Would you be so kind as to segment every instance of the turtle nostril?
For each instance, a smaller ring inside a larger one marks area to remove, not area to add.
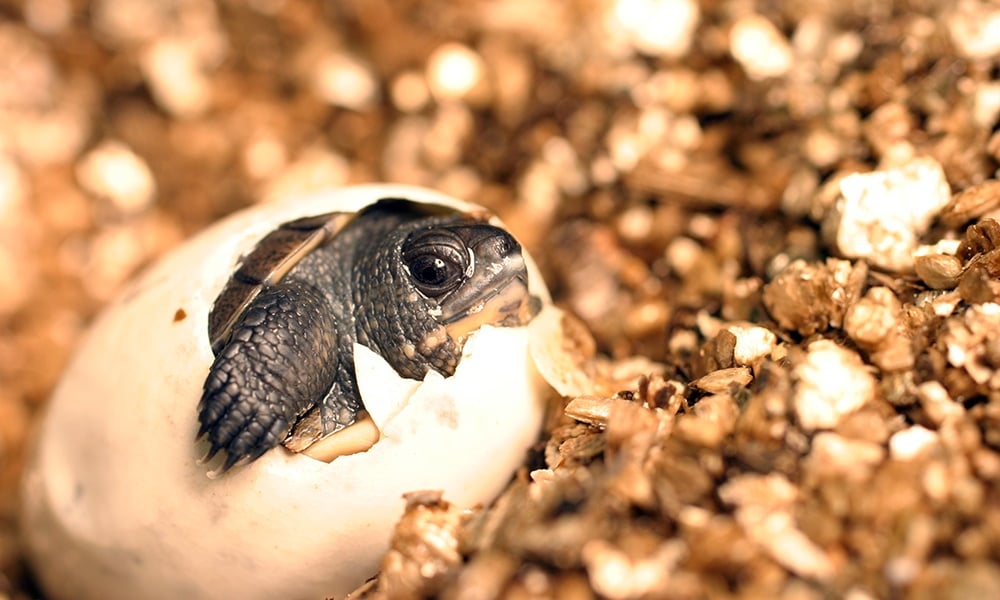
[[[518,243],[510,236],[503,232],[489,238],[482,246],[481,250],[484,254],[495,257],[500,258],[506,257],[517,252],[520,248]]]

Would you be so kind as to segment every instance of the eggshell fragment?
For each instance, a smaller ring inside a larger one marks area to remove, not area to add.
[[[455,375],[446,379],[433,371],[421,382],[400,379],[382,358],[363,347],[355,348],[360,393],[382,437],[370,450],[324,462],[278,447],[251,464],[210,479],[198,461],[206,446],[195,442],[198,400],[212,357],[207,335],[207,313],[240,257],[280,222],[336,210],[353,211],[384,197],[401,197],[468,210],[480,209],[420,188],[381,185],[344,188],[284,204],[260,206],[222,221],[180,247],[134,284],[95,324],[53,396],[26,471],[23,490],[23,535],[32,565],[48,598],[242,599],[315,598],[345,595],[374,573],[405,504],[402,494],[417,490],[442,490],[446,499],[461,508],[489,502],[508,481],[539,432],[547,392],[530,359],[528,328],[482,328],[470,337]],[[528,256],[530,289],[548,304],[547,291]]]

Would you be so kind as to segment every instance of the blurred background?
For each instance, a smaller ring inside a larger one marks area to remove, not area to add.
[[[289,198],[325,187],[375,180],[426,185],[496,210],[540,262],[557,298],[593,331],[599,351],[615,359],[638,355],[670,364],[672,374],[689,378],[706,373],[697,327],[706,319],[765,321],[759,286],[796,258],[818,261],[830,254],[819,228],[833,197],[826,185],[844,173],[870,170],[884,160],[919,154],[937,159],[954,191],[992,178],[998,162],[1000,11],[995,4],[961,0],[825,0],[777,2],[762,0],[0,0],[0,597],[24,598],[26,585],[16,540],[16,485],[32,425],[87,324],[139,269],[209,223],[244,206]],[[788,589],[788,571],[769,567],[753,577],[710,555],[689,568],[721,577],[718,587],[736,596],[756,590]],[[886,575],[888,541],[832,588],[844,593]],[[829,547],[848,533],[816,527],[808,532]],[[974,557],[997,559],[996,541],[991,536]],[[866,587],[878,596],[889,589],[884,582]],[[939,541],[945,556],[962,553]],[[987,583],[1000,581],[994,564]]]

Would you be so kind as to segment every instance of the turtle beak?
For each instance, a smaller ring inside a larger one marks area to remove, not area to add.
[[[440,320],[455,341],[463,340],[473,331],[484,325],[512,327],[526,324],[532,317],[532,301],[529,293],[527,271],[519,244],[504,231],[469,245],[471,262],[467,280],[442,302]]]

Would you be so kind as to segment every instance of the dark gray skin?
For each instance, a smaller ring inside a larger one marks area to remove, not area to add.
[[[464,341],[445,334],[446,326],[477,312],[477,304],[511,285],[526,286],[527,276],[518,243],[505,231],[459,213],[431,214],[415,203],[386,199],[359,213],[327,241],[306,254],[277,283],[263,284],[239,271],[228,286],[250,286],[257,295],[241,310],[223,307],[224,292],[213,311],[233,313],[232,327],[213,343],[217,354],[205,383],[199,409],[199,437],[206,437],[210,446],[205,461],[224,450],[226,457],[221,470],[252,461],[287,439],[296,423],[311,411],[319,410],[324,436],[355,423],[363,409],[354,373],[353,344],[358,341],[383,357],[401,376],[421,380],[431,368],[446,376],[454,374]],[[517,305],[503,306],[497,325],[523,325]]]

